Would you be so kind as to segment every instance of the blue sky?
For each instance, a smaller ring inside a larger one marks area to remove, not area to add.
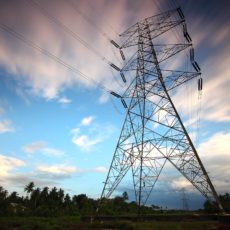
[[[62,187],[71,194],[86,193],[89,197],[99,198],[103,186],[125,115],[125,111],[120,102],[101,89],[95,82],[99,82],[108,88],[119,93],[125,87],[116,71],[108,65],[108,61],[122,67],[122,61],[117,50],[110,44],[109,39],[121,42],[118,34],[141,19],[175,7],[175,2],[167,0],[163,1],[154,0],[136,1],[123,0],[117,1],[102,0],[90,1],[74,1],[77,11],[63,0],[53,1],[36,1],[52,15],[69,28],[89,45],[90,49],[64,31],[61,27],[52,22],[27,0],[17,1],[1,1],[0,18],[1,25],[6,25],[12,28],[44,49],[60,58],[89,77],[89,81],[70,71],[63,66],[0,29],[0,184],[10,191],[15,190],[22,194],[24,186],[30,181],[34,181],[37,186],[53,186]],[[229,150],[230,146],[230,106],[229,102],[230,80],[230,71],[229,67],[230,59],[230,38],[229,1],[212,1],[199,0],[195,1],[179,1],[185,14],[188,30],[192,38],[196,59],[201,66],[204,83],[200,111],[197,96],[197,82],[193,81],[183,86],[173,95],[173,99],[192,137],[205,166],[216,188],[219,193],[229,192],[230,164]],[[177,173],[166,174],[173,170],[169,165],[161,177],[151,200],[154,204],[171,207],[180,207],[181,199],[180,189],[185,187],[192,203],[196,202],[196,208],[202,203],[200,195]],[[130,190],[132,179],[128,174],[118,189],[118,194]],[[197,124],[198,117],[200,119],[198,131]]]

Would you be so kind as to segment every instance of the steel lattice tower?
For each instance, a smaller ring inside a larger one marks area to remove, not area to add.
[[[180,8],[151,17],[147,18],[133,25],[120,35],[126,40],[120,48],[137,47],[136,54],[132,56],[121,70],[122,78],[129,71],[135,72],[135,78],[122,96],[114,93],[115,96],[120,97],[125,107],[128,105],[125,119],[112,161],[104,186],[101,197],[109,198],[128,171],[132,169],[133,180],[136,199],[139,206],[145,205],[167,160],[204,195],[208,199],[217,202],[219,209],[223,211],[216,192],[187,131],[169,94],[170,90],[196,77],[200,76],[200,69],[197,63],[194,59],[194,51],[191,43],[191,39],[187,31],[184,16]],[[187,49],[190,50],[191,65],[195,68],[194,72],[163,70],[160,66],[162,62]],[[163,45],[158,45],[154,44],[154,39],[169,30],[180,25],[182,28],[185,39],[185,44]]]
[[[181,192],[182,190],[182,210],[185,211],[189,211],[189,209],[188,200],[186,195],[185,188],[182,188]]]

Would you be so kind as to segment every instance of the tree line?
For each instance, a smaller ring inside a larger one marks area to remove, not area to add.
[[[53,216],[76,215],[95,215],[100,202],[99,214],[104,215],[108,215],[135,214],[137,213],[137,206],[136,202],[127,202],[128,198],[127,192],[123,192],[122,196],[118,196],[112,199],[107,199],[97,200],[90,198],[85,194],[73,195],[72,197],[67,193],[63,189],[54,187],[52,188],[45,187],[41,189],[41,188],[35,186],[34,182],[31,182],[25,186],[24,190],[27,194],[25,197],[20,195],[15,191],[9,194],[7,190],[0,186],[0,216],[13,215],[20,215],[25,216],[29,215],[38,216]],[[143,207],[143,211],[150,213],[153,209],[153,207]]]
[[[128,202],[128,193],[124,192],[121,196],[117,196],[112,199],[103,198],[102,200],[89,198],[86,194],[73,195],[72,197],[62,189],[54,187],[52,188],[45,187],[41,189],[41,188],[35,186],[34,182],[31,182],[25,186],[24,190],[27,194],[25,197],[20,195],[14,191],[10,194],[0,185],[0,216],[10,216],[14,215],[29,216],[59,216],[76,215],[80,216],[85,215],[95,215],[100,203],[99,215],[118,215],[137,214],[138,206],[136,202]],[[153,205],[151,206],[145,206],[141,207],[142,214],[153,214],[162,210],[157,206]],[[226,211],[230,211],[230,196],[227,192],[225,195],[220,195],[220,199]],[[207,201],[204,204],[204,211],[209,212],[216,212],[216,203]]]

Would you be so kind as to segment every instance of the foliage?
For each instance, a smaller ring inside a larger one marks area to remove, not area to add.
[[[28,193],[26,197],[22,197],[15,191],[9,194],[7,190],[0,186],[0,216],[29,216],[52,217],[73,215],[77,216],[82,215],[95,215],[97,208],[99,204],[99,200],[88,198],[86,194],[73,195],[72,197],[62,189],[59,189],[55,187],[51,188],[46,187],[40,188],[35,186],[34,182],[30,182],[29,184],[25,186],[24,191]],[[128,193],[124,192],[121,197],[118,196],[113,199],[103,199],[100,205],[100,215],[120,215],[129,213],[130,214],[136,214],[137,210],[137,206],[135,202],[127,203],[128,197]],[[150,213],[153,211],[152,207],[144,207],[146,213]]]
[[[218,223],[214,221],[185,222],[181,221],[177,222],[157,221],[143,221],[145,222],[121,221],[123,220],[118,221],[98,222],[96,221],[92,223],[88,222],[83,222],[77,217],[68,216],[68,217],[62,216],[64,217],[51,217],[47,218],[43,217],[0,217],[0,230],[12,230],[16,229],[25,230],[52,230],[75,229],[115,229],[134,230],[132,229],[138,230],[147,229],[166,230],[170,229],[175,230],[190,230],[194,229],[199,230],[210,229],[214,229],[212,230],[218,229]]]
[[[225,212],[229,213],[230,211],[230,194],[228,193],[223,194],[225,195],[219,195],[219,198],[220,202],[222,205],[225,211]],[[209,213],[213,213],[218,212],[217,202],[216,204],[216,202],[212,202],[208,200],[206,202],[205,200],[204,206],[204,210]]]
[[[41,188],[35,186],[34,182],[30,182],[24,189],[27,193],[26,197],[21,196],[16,192],[9,193],[4,188],[0,186],[0,216],[28,216],[49,217],[72,216],[87,216],[95,215],[98,207],[100,207],[98,214],[110,216],[117,215],[137,215],[138,207],[135,201],[128,202],[128,193],[123,191],[122,196],[118,196],[112,199],[104,198],[100,200],[91,199],[85,194],[73,195],[72,197],[62,189],[54,187],[52,188],[45,187]],[[141,206],[141,214],[153,214],[163,212],[157,205],[152,204],[151,206]],[[230,211],[230,195],[228,193],[219,196],[220,200],[224,207],[225,211]],[[204,210],[207,212],[212,213],[217,211],[216,204],[206,201],[204,205]]]

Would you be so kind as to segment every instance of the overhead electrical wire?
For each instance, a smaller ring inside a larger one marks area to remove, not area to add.
[[[115,51],[113,49],[115,45],[116,49],[120,49],[120,54],[122,58],[123,62],[124,60],[124,55],[120,48],[120,46],[105,32],[92,20],[91,21],[90,17],[85,14],[85,13],[78,9],[78,8],[75,3],[71,0],[64,1],[77,13],[90,24],[103,36],[112,44],[113,44],[112,49],[112,51],[117,60],[120,64],[122,64],[121,60],[118,57]],[[111,66],[112,63],[108,63],[110,64],[110,66],[114,68],[115,67]]]
[[[95,49],[89,44],[82,39],[81,37],[68,27],[59,20],[53,16],[43,7],[34,0],[25,0],[30,4],[35,8],[36,8],[46,17],[54,23],[59,26],[67,33],[73,37],[74,39],[78,41],[84,46],[100,58],[101,58],[101,60],[105,62],[111,67],[120,73],[121,77],[124,82],[126,82],[127,81],[123,79],[125,78],[123,74],[124,73],[119,72],[122,70],[121,69],[111,62],[104,56]],[[110,44],[111,42],[116,48],[120,48],[120,47],[117,43],[112,40],[110,40]],[[124,53],[120,50],[121,55]],[[105,37],[105,34],[104,35]]]
[[[202,80],[201,76],[198,80],[198,98],[196,116],[196,122],[192,122],[193,123],[191,124],[189,124],[196,132],[196,134],[194,140],[196,143],[197,148],[199,144],[200,126],[200,117],[202,106],[201,107],[202,91]],[[187,90],[189,89],[185,90],[189,92],[188,94],[189,102],[189,109],[188,107],[189,115],[189,120],[192,121],[192,116],[194,113],[193,108],[194,110],[194,106],[192,105],[191,98],[191,87],[189,91]],[[168,3],[168,6],[178,8],[179,6],[179,4],[177,0],[174,0],[166,3]],[[194,67],[194,60],[193,60],[192,64],[196,71],[197,71],[196,67],[200,72],[200,68],[199,66],[197,67],[195,63],[195,66]],[[189,56],[189,52],[185,52],[187,57],[191,56],[191,54]],[[178,38],[178,28],[176,27],[177,34],[176,35]],[[187,65],[186,69],[188,69],[188,63],[187,61]],[[184,40],[186,41],[186,39],[184,36]],[[194,55],[194,50],[193,52],[193,57]],[[194,125],[192,125],[192,124],[194,123]],[[191,50],[189,51],[191,52]]]
[[[106,23],[107,25],[107,29],[108,27],[111,31],[112,32],[118,37],[119,37],[119,33],[114,29],[112,25],[108,23],[108,20]],[[94,6],[93,6],[90,4],[94,1],[86,0],[85,1],[89,3],[87,3],[91,8],[92,9],[94,10]],[[104,22],[106,20],[104,16]],[[105,14],[101,15],[100,16],[100,17],[104,15]]]
[[[36,1],[32,0],[25,0],[29,3],[35,8],[36,8],[46,17],[54,23],[62,28],[62,29],[76,40],[80,42],[81,44],[92,52],[99,57],[100,57],[100,59],[110,65],[110,66],[114,64],[111,62],[104,56],[100,53],[94,48],[80,37],[77,33],[72,30],[55,17],[50,14],[47,10],[38,3]]]
[[[88,16],[80,10],[78,8],[75,3],[71,0],[68,0],[64,2],[67,3],[74,9],[75,13],[76,12],[82,16],[82,18],[83,18],[96,29],[97,29],[99,33],[107,39],[113,46],[113,47],[111,48],[116,47],[118,49],[119,49],[122,60],[125,61],[125,57],[123,52],[120,46],[106,33],[92,20],[91,20],[89,16]],[[120,71],[120,68],[118,68],[113,64],[111,62],[107,64],[111,65],[109,66],[111,67],[118,71]],[[118,58],[116,52],[112,49],[112,51],[114,55],[120,64],[122,64],[122,63]],[[124,80],[125,76],[121,74],[121,77],[124,83],[126,83],[126,80]]]
[[[73,8],[75,12],[76,12],[82,16],[82,18],[83,18],[90,24],[100,32],[107,40],[111,41],[112,39],[113,38],[109,38],[111,37],[106,33],[93,21],[84,13],[76,7],[75,3],[71,0],[66,0],[68,1],[63,1],[68,4],[69,4],[69,6]]]
[[[12,28],[4,24],[0,23],[0,28],[16,38],[20,40],[29,46],[38,51],[44,55],[50,58],[56,62],[62,65],[71,71],[78,75],[79,75],[87,80],[92,82],[97,86],[103,90],[111,94],[113,91],[109,89],[105,86],[99,82],[89,77],[76,68],[70,65],[66,62],[60,58],[55,55],[51,53],[45,49],[36,44],[32,41],[26,38],[21,34],[18,32],[17,32]]]

